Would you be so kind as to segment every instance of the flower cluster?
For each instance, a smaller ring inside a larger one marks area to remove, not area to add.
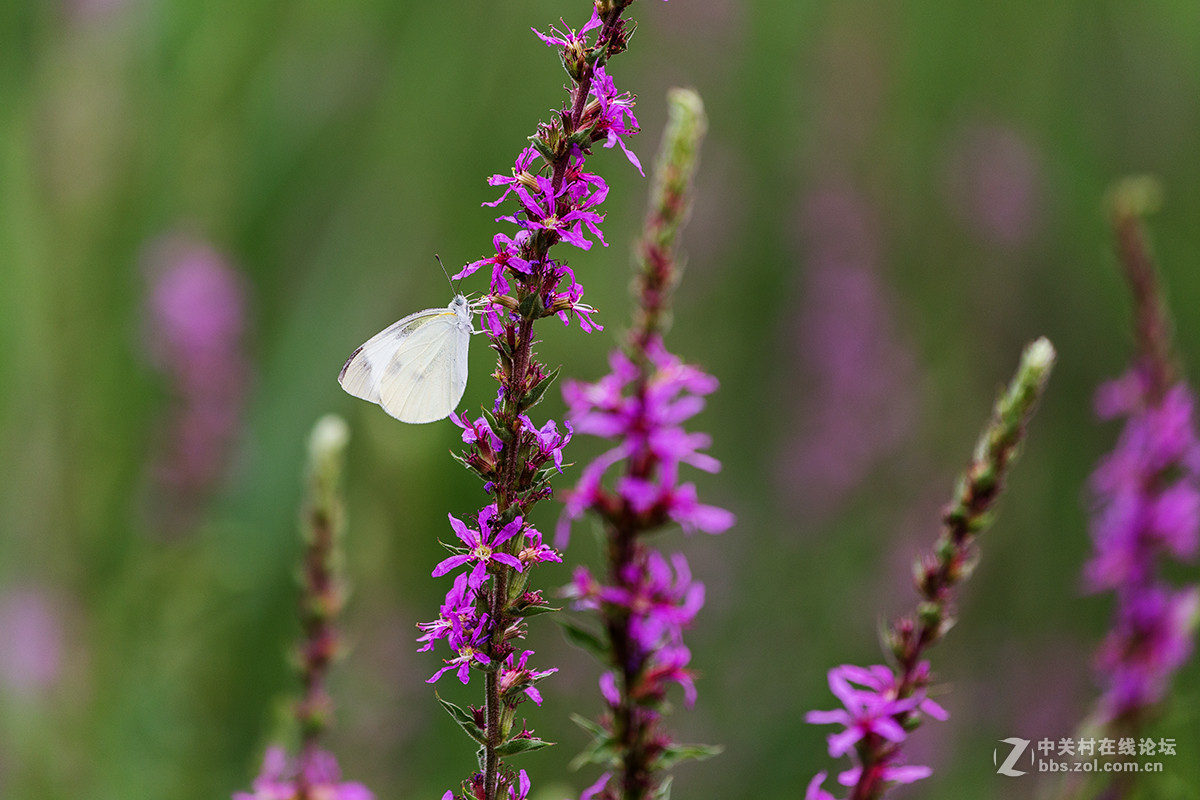
[[[517,504],[524,510],[550,494],[549,479],[553,474],[561,474],[563,465],[563,450],[573,437],[573,428],[569,422],[564,425],[565,431],[559,431],[557,422],[551,418],[539,428],[527,414],[518,414],[516,431],[506,430],[495,423],[497,408],[492,413],[471,420],[467,413],[452,414],[450,419],[463,430],[462,441],[470,447],[458,460],[482,478],[487,492],[492,493],[501,477],[502,455],[506,448],[506,439],[501,438],[498,429],[506,434],[508,448],[517,452],[521,470],[514,483]],[[542,377],[539,386],[548,386],[554,375]]]
[[[342,782],[338,765],[334,757],[327,752],[318,751],[306,759],[303,766],[289,759],[282,747],[271,747],[266,751],[260,774],[255,780],[252,792],[235,792],[232,800],[296,800],[303,797],[325,800],[373,800],[374,796],[365,786],[356,782]]]
[[[1127,417],[1126,425],[1114,450],[1102,460],[1091,479],[1095,500],[1092,530],[1095,550],[1084,571],[1086,586],[1093,591],[1114,591],[1117,603],[1114,626],[1100,649],[1097,666],[1106,686],[1099,710],[1103,722],[1128,719],[1163,699],[1172,675],[1189,658],[1200,601],[1198,587],[1175,589],[1159,578],[1159,561],[1165,557],[1188,561],[1195,558],[1200,540],[1200,445],[1194,429],[1194,400],[1186,385],[1176,384],[1155,401],[1145,371],[1135,369],[1124,378],[1101,388],[1096,410],[1103,418]]]
[[[610,667],[600,677],[600,690],[608,711],[593,728],[592,759],[607,768],[599,780],[583,793],[580,800],[610,800],[625,796],[642,796],[659,784],[658,773],[678,755],[678,747],[659,724],[670,686],[681,686],[687,707],[695,704],[696,690],[683,635],[704,603],[704,585],[693,579],[685,557],[677,553],[669,559],[640,541],[643,536],[673,521],[686,531],[725,532],[735,521],[730,511],[698,502],[695,484],[680,482],[680,465],[686,464],[714,473],[721,465],[703,450],[711,443],[707,434],[686,431],[682,424],[703,409],[705,396],[717,389],[715,379],[667,352],[657,334],[645,338],[646,350],[637,352],[638,362],[619,350],[610,357],[612,372],[595,383],[567,382],[563,391],[576,431],[613,440],[616,444],[584,469],[578,484],[568,494],[555,543],[565,547],[571,522],[590,510],[609,524],[608,575],[602,582],[581,566],[564,592],[578,610],[594,611],[605,628],[597,649]],[[713,750],[691,746],[689,752],[699,758]],[[605,484],[605,476],[620,463],[620,474]]]
[[[553,123],[540,123],[531,143],[519,153],[509,174],[494,174],[488,180],[489,185],[504,188],[499,198],[482,204],[494,208],[512,197],[518,203],[515,212],[497,217],[495,221],[512,223],[519,229],[513,237],[498,233],[493,239],[493,254],[465,265],[453,278],[462,279],[487,266],[491,269],[489,288],[493,300],[483,320],[494,338],[504,336],[503,309],[518,310],[508,296],[515,283],[533,318],[556,315],[567,325],[573,312],[586,332],[603,328],[591,319],[594,309],[582,303],[583,290],[568,266],[545,255],[551,246],[561,241],[587,251],[595,240],[606,246],[600,226],[605,217],[597,210],[610,192],[605,179],[584,169],[591,144],[619,145],[632,163],[641,171],[640,163],[624,140],[638,131],[632,94],[618,91],[598,54],[614,54],[624,48],[625,26],[617,10],[610,23],[603,20],[596,6],[590,21],[578,31],[568,28],[566,34],[551,28],[552,36],[535,31],[546,44],[557,48],[575,83],[571,108],[564,108]],[[602,28],[596,43],[589,44],[588,33]]]
[[[704,585],[694,580],[683,554],[673,554],[669,562],[659,551],[641,550],[641,559],[624,565],[618,586],[607,586],[598,581],[585,567],[578,567],[563,594],[574,601],[575,609],[601,612],[607,618],[622,618],[627,621],[629,652],[626,660],[637,667],[629,672],[638,682],[627,689],[632,694],[655,706],[663,701],[671,683],[683,687],[686,705],[693,706],[696,695],[693,673],[686,668],[691,654],[683,644],[682,633],[691,624],[704,602]],[[617,671],[607,671],[600,677],[601,694],[615,710],[621,703]]]
[[[905,741],[909,729],[906,725],[914,711],[942,721],[948,718],[947,711],[925,695],[924,687],[902,698],[902,681],[892,669],[883,665],[867,667],[844,665],[829,670],[828,677],[830,689],[845,708],[831,711],[813,711],[806,714],[806,721],[813,724],[840,724],[845,730],[828,735],[829,756],[836,758],[855,752],[856,746],[873,753],[881,742],[889,743],[886,757],[876,760],[870,768],[876,772],[872,782],[878,784],[908,784],[927,777],[933,772],[929,767],[901,764],[902,754],[899,745]],[[827,774],[821,771],[808,785],[804,800],[833,800],[832,796],[821,788]],[[863,777],[863,764],[857,764],[837,776],[842,786],[857,786]],[[918,685],[923,687],[928,682],[929,664],[923,660],[918,666]]]
[[[489,504],[476,515],[477,530],[451,515],[449,519],[452,529],[462,545],[454,548],[455,553],[438,564],[431,575],[439,577],[461,567],[471,568],[458,574],[441,607],[439,619],[417,626],[425,633],[417,640],[423,642],[422,651],[433,650],[436,640],[445,639],[454,656],[428,680],[432,684],[448,671],[454,670],[461,683],[469,683],[471,665],[488,666],[493,660],[485,651],[495,629],[491,618],[478,607],[485,589],[484,585],[499,564],[514,570],[524,579],[527,567],[548,561],[561,562],[561,557],[554,549],[543,543],[541,533],[518,516],[502,524],[495,504]],[[556,669],[538,672],[526,670],[525,665],[532,651],[524,651],[517,666],[512,666],[512,646],[502,645],[508,658],[507,668],[533,676],[528,683],[509,679],[510,704],[514,707],[521,700],[516,696]],[[520,625],[513,625],[501,636],[504,641],[521,637]],[[525,597],[525,612],[533,605],[544,605],[539,598]],[[540,696],[528,695],[534,699],[540,704]]]
[[[566,547],[571,522],[590,509],[610,521],[625,520],[640,530],[651,530],[673,520],[687,530],[720,533],[731,527],[735,519],[729,511],[698,502],[695,484],[679,482],[679,465],[687,464],[708,472],[719,471],[719,461],[700,451],[712,441],[706,433],[688,433],[681,424],[704,409],[704,397],[717,389],[716,379],[670,354],[657,336],[651,337],[644,355],[649,367],[649,374],[619,349],[610,355],[611,373],[594,383],[566,382],[563,392],[576,431],[613,440],[617,444],[584,469],[580,480],[568,496],[564,515],[557,530],[556,545]],[[623,459],[633,466],[609,489],[601,482],[609,469]]]

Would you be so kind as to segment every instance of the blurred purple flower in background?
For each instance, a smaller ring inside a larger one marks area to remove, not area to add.
[[[979,235],[993,245],[1018,246],[1028,241],[1035,232],[1036,222],[1041,212],[1037,155],[1028,142],[1012,127],[996,124],[978,124],[961,129],[950,144],[946,167],[946,191],[952,210]]]
[[[65,634],[61,611],[56,601],[44,588],[34,585],[19,585],[9,588],[0,598],[0,660],[0,684],[6,692],[21,697],[32,697],[53,688],[60,680],[64,666]]]
[[[306,797],[316,800],[373,800],[374,796],[365,786],[356,782],[341,782],[339,768],[335,758],[330,753],[318,752],[307,760],[305,774],[300,777],[298,765],[288,758],[282,747],[271,747],[266,752],[260,774],[255,780],[252,792],[235,792],[232,800],[294,800],[299,796],[301,783],[306,787]]]
[[[225,259],[209,245],[180,234],[170,234],[151,245],[147,257],[150,282],[148,348],[155,365],[168,380],[175,401],[154,470],[157,482],[170,495],[162,501],[165,523],[176,533],[193,525],[200,506],[219,481],[227,465],[229,450],[240,424],[248,376],[248,364],[243,350],[246,325],[245,288],[242,280]]]
[[[808,195],[800,214],[805,259],[803,298],[788,339],[795,344],[791,360],[802,365],[794,381],[805,386],[794,417],[786,422],[790,434],[780,455],[779,493],[814,514],[834,513],[852,490],[863,482],[880,460],[899,449],[912,430],[917,408],[915,357],[898,328],[891,295],[879,275],[880,249],[878,231],[865,199],[849,185],[831,184]]]

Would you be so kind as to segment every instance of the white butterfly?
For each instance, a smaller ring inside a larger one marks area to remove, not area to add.
[[[391,416],[408,423],[429,423],[445,418],[455,410],[464,392],[468,376],[468,346],[473,331],[473,313],[478,308],[459,293],[446,308],[427,309],[408,315],[369,339],[352,354],[341,370],[338,383],[351,395],[378,404]]]

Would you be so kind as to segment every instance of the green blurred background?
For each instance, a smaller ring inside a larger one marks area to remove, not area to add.
[[[482,502],[478,484],[446,455],[459,441],[453,425],[405,426],[339,391],[334,376],[354,346],[403,314],[450,300],[434,252],[453,265],[487,254],[495,231],[486,176],[507,170],[526,137],[562,98],[557,57],[528,31],[563,17],[578,27],[588,3],[365,0],[15,0],[0,7],[0,654],[0,797],[24,800],[224,797],[249,784],[268,741],[286,735],[304,437],[320,414],[337,410],[350,420],[348,569],[355,589],[343,625],[352,650],[332,678],[340,712],[329,742],[347,773],[385,798],[438,797],[472,769],[472,750],[423,683],[439,659],[415,652],[415,622],[433,618],[445,583],[429,578],[448,511],[466,515]],[[1088,550],[1085,478],[1117,432],[1091,416],[1093,388],[1122,371],[1132,350],[1127,299],[1101,209],[1105,187],[1130,171],[1162,176],[1167,203],[1152,225],[1186,364],[1200,351],[1200,271],[1200,15],[1188,0],[969,3],[776,0],[647,0],[632,7],[640,30],[609,71],[639,97],[637,151],[649,163],[663,125],[666,88],[690,84],[705,98],[710,119],[670,347],[720,378],[722,386],[694,426],[712,433],[723,473],[695,476],[705,500],[735,510],[740,524],[723,537],[663,535],[662,546],[686,551],[709,599],[689,641],[702,676],[699,705],[672,718],[681,739],[725,744],[723,757],[678,770],[678,798],[800,797],[811,774],[828,767],[823,728],[803,724],[805,710],[834,707],[824,672],[835,664],[878,662],[877,623],[909,607],[908,561],[936,535],[937,513],[1023,343],[1044,333],[1057,344],[1061,360],[950,637],[933,654],[952,719],[915,733],[910,758],[937,771],[902,797],[1031,797],[1035,778],[999,778],[991,762],[998,738],[1069,737],[1094,694],[1089,659],[1107,624],[1108,600],[1080,595],[1078,569]],[[160,479],[179,399],[148,305],[166,237],[208,244],[244,282],[245,312],[233,427],[213,480],[180,501]],[[594,380],[628,314],[629,255],[644,209],[647,184],[617,151],[600,151],[590,163],[611,182],[605,248],[569,256],[608,330],[592,335],[546,323],[541,352],[568,375]],[[523,758],[541,800],[558,800],[596,777],[565,770],[584,740],[566,714],[599,710],[595,666],[540,617],[529,634],[540,665],[560,665],[530,723],[560,747]],[[1192,667],[1177,682],[1176,703],[1153,731],[1180,744],[1145,796],[1194,798],[1200,790],[1200,682]],[[476,342],[465,407],[491,403],[490,353]],[[567,561],[595,559],[595,543],[579,525]],[[438,689],[464,704],[477,696],[446,677]],[[562,586],[567,568],[540,571],[542,587]],[[570,448],[578,462],[600,451],[582,438]],[[545,503],[538,524],[552,530],[558,509]],[[557,395],[538,410],[558,416]]]

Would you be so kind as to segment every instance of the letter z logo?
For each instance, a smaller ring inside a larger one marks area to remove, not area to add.
[[[1001,740],[1002,743],[1010,745],[1012,749],[1005,760],[997,768],[997,773],[1005,776],[1016,777],[1026,774],[1024,770],[1015,769],[1014,766],[1030,744],[1030,740],[1013,737]],[[993,764],[998,761],[998,751],[994,748],[993,755]]]

